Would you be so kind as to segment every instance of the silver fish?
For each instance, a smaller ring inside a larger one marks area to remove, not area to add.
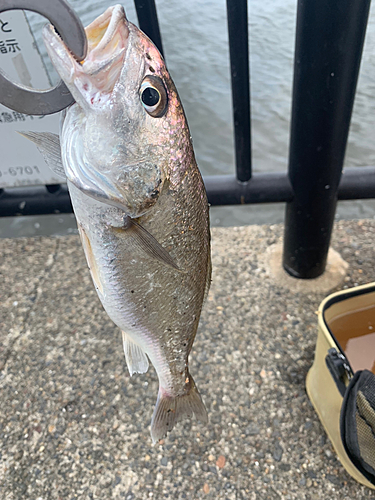
[[[211,272],[208,204],[202,179],[196,164],[188,126],[178,94],[159,52],[147,36],[127,20],[122,6],[118,5],[110,8],[87,27],[88,53],[83,63],[77,63],[51,25],[45,27],[43,35],[52,62],[77,102],[66,111],[59,138],[53,134],[25,132],[25,136],[34,141],[43,153],[48,164],[59,174],[65,173],[83,247],[97,293],[108,315],[122,331],[125,355],[130,374],[146,372],[151,360],[159,379],[159,392],[151,423],[151,435],[154,442],[163,437],[177,422],[193,415],[203,422],[207,422],[207,412],[188,368],[188,359],[196,333],[204,299],[209,287]]]

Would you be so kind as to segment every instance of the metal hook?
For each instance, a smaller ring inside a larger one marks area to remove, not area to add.
[[[9,10],[29,10],[40,14],[49,20],[78,61],[84,60],[87,52],[87,40],[83,25],[74,10],[63,0],[0,0],[0,13]],[[0,69],[0,103],[18,112],[33,115],[41,115],[52,114],[62,110],[75,101],[65,84],[61,81],[53,88],[45,90],[38,90],[10,81]]]

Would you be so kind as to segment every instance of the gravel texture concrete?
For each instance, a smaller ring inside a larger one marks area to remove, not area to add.
[[[130,378],[124,361],[120,332],[106,316],[94,291],[77,237],[0,240],[0,326],[0,496],[1,500],[146,499],[221,499],[225,500],[260,499],[375,499],[375,493],[352,480],[341,466],[306,395],[303,381],[313,360],[316,331],[316,311],[324,294],[287,291],[274,283],[265,264],[266,248],[280,241],[282,226],[252,226],[244,228],[213,228],[213,281],[191,356],[191,371],[207,406],[210,422],[206,427],[192,420],[182,423],[162,442],[152,446],[149,425],[157,393],[157,380],[154,370]],[[350,265],[344,287],[375,281],[375,221],[339,222],[335,227],[333,245]]]

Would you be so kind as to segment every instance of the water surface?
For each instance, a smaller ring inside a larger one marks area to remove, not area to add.
[[[157,5],[164,48],[168,67],[179,91],[187,116],[193,139],[198,163],[203,175],[227,174],[234,173],[234,153],[228,43],[225,0],[192,0],[185,2],[178,0],[158,0]],[[255,172],[282,171],[287,170],[296,11],[296,0],[253,0],[249,6],[250,80],[251,86],[253,167]],[[345,167],[375,165],[375,14],[371,10],[345,162]],[[227,225],[282,222],[283,210],[280,205],[259,205],[255,206],[213,208],[211,216],[213,225]],[[107,0],[70,0],[85,26],[113,3]],[[337,214],[339,218],[375,217],[375,200],[340,203]],[[40,16],[29,14],[31,24],[47,68],[52,73],[52,69],[41,40],[41,27],[45,21]],[[133,2],[126,0],[124,4],[129,20],[137,22]],[[9,220],[0,222],[0,237],[9,232]],[[27,222],[19,221],[13,224],[20,230]],[[44,223],[47,219],[42,218],[38,229],[43,231]],[[59,228],[62,223],[52,224],[52,228]]]

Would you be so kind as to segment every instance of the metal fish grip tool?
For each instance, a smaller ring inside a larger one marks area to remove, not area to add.
[[[76,59],[81,62],[85,57],[87,52],[87,40],[83,25],[74,10],[63,0],[0,0],[0,12],[11,10],[30,10],[43,16],[48,19]],[[73,97],[64,83],[60,81],[56,86],[46,90],[37,90],[9,80],[0,68],[0,102],[9,108],[21,113],[32,115],[43,115],[52,114],[62,110],[74,102]]]

